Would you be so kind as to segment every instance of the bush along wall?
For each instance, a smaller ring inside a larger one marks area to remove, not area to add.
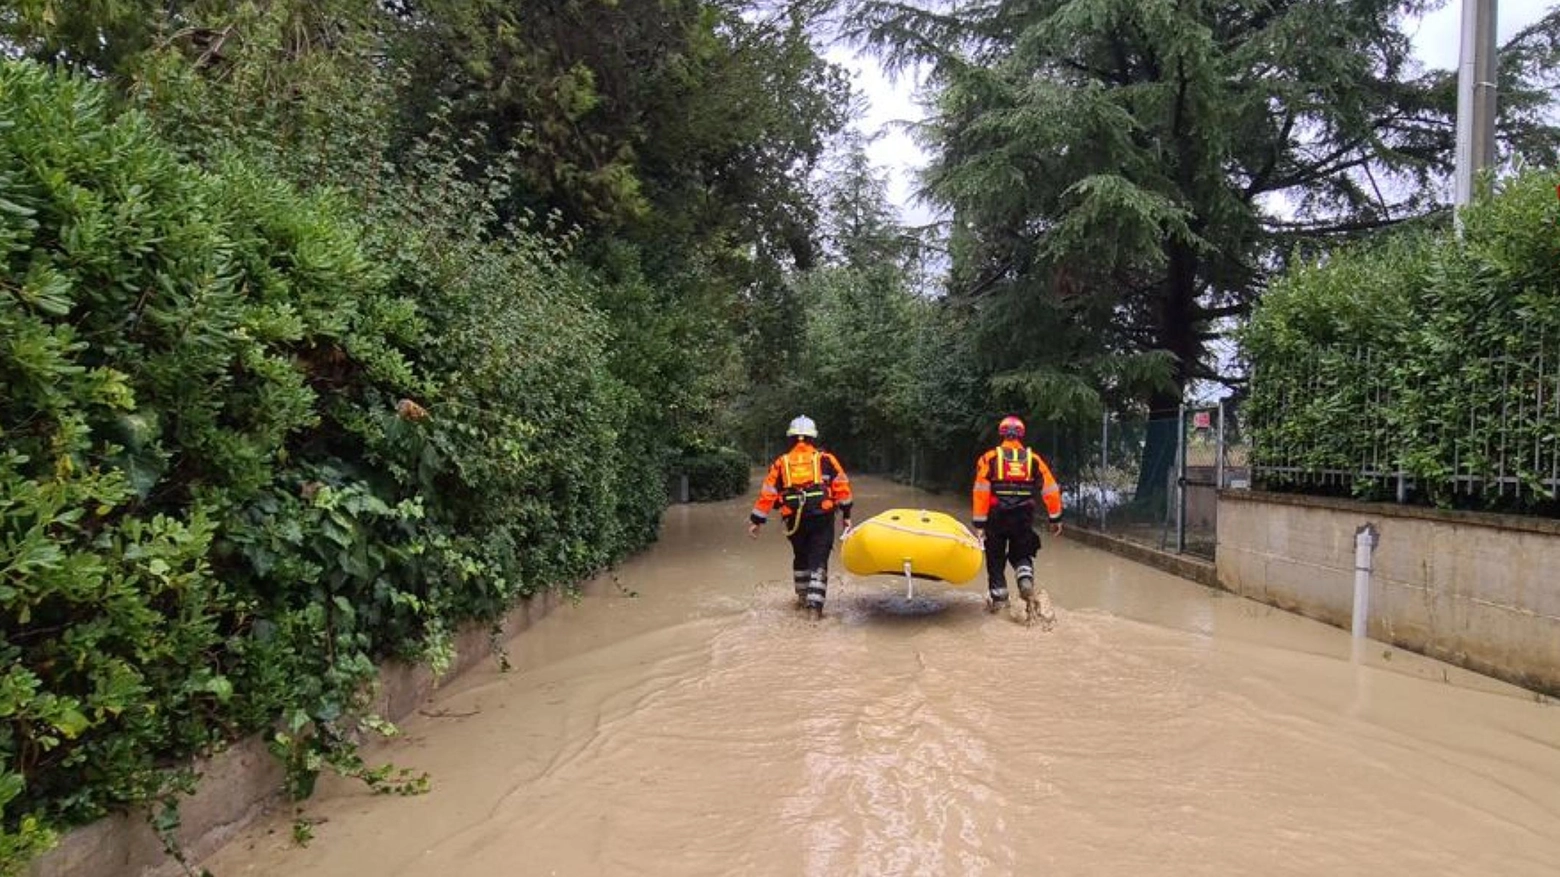
[[[710,449],[696,448],[687,450],[670,464],[673,477],[684,476],[688,478],[689,499],[694,502],[709,502],[729,499],[746,494],[750,485],[751,465],[746,454],[736,448],[723,447]]]
[[[0,63],[0,874],[14,874],[61,829],[131,805],[173,798],[191,779],[175,767],[249,732],[269,728],[295,794],[308,794],[318,771],[331,764],[384,789],[414,790],[419,780],[365,767],[348,742],[376,722],[361,712],[377,660],[389,656],[446,662],[457,623],[496,617],[521,595],[580,579],[651,539],[660,501],[637,492],[638,518],[623,522],[623,498],[647,466],[619,449],[625,391],[606,368],[612,335],[590,303],[604,296],[559,243],[513,227],[500,236],[478,185],[431,159],[400,185],[382,188],[372,212],[329,194],[303,195],[260,165],[231,156],[193,167],[162,142],[142,116],[112,113],[101,87],[23,63]]]
[[[1270,290],[1241,338],[1254,376],[1247,412],[1258,474],[1270,488],[1351,493],[1376,499],[1404,498],[1422,503],[1560,516],[1560,407],[1560,174],[1550,170],[1513,179],[1465,211],[1462,241],[1449,230],[1408,232],[1378,244],[1347,249],[1293,271]]]

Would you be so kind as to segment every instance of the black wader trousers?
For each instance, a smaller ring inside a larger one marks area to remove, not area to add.
[[[1032,586],[1034,557],[1040,548],[1040,538],[1033,528],[1034,515],[1032,510],[1024,509],[1004,512],[993,509],[985,529],[985,552],[987,565],[989,597],[996,602],[1007,601],[1006,566],[1011,563],[1022,586]]]
[[[808,514],[803,516],[795,532],[788,535],[793,551],[793,573],[795,589],[799,597],[803,597],[809,608],[822,608],[826,592],[828,560],[833,546],[835,513],[831,512]]]

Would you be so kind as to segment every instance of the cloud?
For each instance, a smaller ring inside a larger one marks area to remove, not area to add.
[[[1412,30],[1415,53],[1423,64],[1432,69],[1454,69],[1459,65],[1462,0],[1452,0],[1440,8],[1425,15],[1419,20],[1417,30]],[[1542,18],[1554,5],[1548,0],[1499,0],[1496,27],[1498,44],[1507,41],[1519,31]]]
[[[833,47],[826,54],[827,59],[851,71],[854,87],[862,99],[862,114],[852,122],[854,127],[868,139],[867,153],[873,164],[889,173],[889,197],[899,211],[902,222],[913,225],[927,224],[936,216],[927,204],[916,203],[916,173],[926,165],[927,157],[905,126],[925,118],[924,108],[917,102],[918,78],[909,74],[891,79],[872,56],[843,47]]]

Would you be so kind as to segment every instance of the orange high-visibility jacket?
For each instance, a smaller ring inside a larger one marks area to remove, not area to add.
[[[796,443],[787,453],[777,458],[770,467],[750,517],[753,523],[763,524],[771,511],[778,504],[784,517],[788,518],[800,511],[805,515],[829,512],[839,507],[848,519],[852,501],[849,479],[837,458],[829,452],[818,449],[808,442],[802,441]]]
[[[1001,510],[1033,508],[1037,499],[1043,502],[1050,521],[1058,521],[1062,514],[1061,491],[1049,467],[1041,456],[1015,439],[1006,439],[1000,446],[985,453],[977,462],[972,497],[972,521],[978,525],[983,525],[994,508]]]

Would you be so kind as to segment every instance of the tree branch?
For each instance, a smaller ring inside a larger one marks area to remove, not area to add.
[[[1387,114],[1370,125],[1371,134],[1354,138],[1323,157],[1313,159],[1303,165],[1297,162],[1298,172],[1273,181],[1267,187],[1256,190],[1253,194],[1277,191],[1300,185],[1304,185],[1366,163],[1372,160],[1374,153],[1369,150],[1353,159],[1338,164],[1339,160],[1367,146],[1375,133],[1388,129],[1403,119],[1403,111]]]
[[[1088,74],[1101,80],[1111,82],[1124,86],[1130,83],[1121,78],[1119,74],[1097,68],[1069,58],[1063,58],[1062,63],[1066,66],[1076,71]]]
[[[1378,229],[1400,224],[1411,217],[1404,217],[1354,220],[1326,225],[1304,222],[1264,221],[1263,225],[1272,234],[1283,236],[1301,236],[1343,234]],[[1446,208],[1439,208],[1427,215],[1441,212]]]
[[[1297,117],[1293,110],[1286,108],[1284,121],[1263,168],[1255,174],[1243,193],[1244,199],[1248,201],[1258,192],[1263,191],[1262,187],[1267,183],[1276,167],[1284,146],[1288,144]]]
[[[1236,377],[1220,375],[1206,368],[1200,368],[1189,372],[1189,376],[1195,379],[1221,384],[1228,387],[1240,387],[1249,384],[1249,379],[1245,377]]]
[[[1249,303],[1237,303],[1215,307],[1201,307],[1196,309],[1196,313],[1199,318],[1209,320],[1244,315],[1249,311]]]
[[[1320,164],[1312,165],[1309,170],[1274,180],[1269,186],[1259,191],[1258,194],[1271,192],[1282,191],[1300,186],[1304,186],[1335,175],[1344,171],[1370,163],[1378,157],[1367,153],[1345,162],[1338,163],[1326,168]]]

